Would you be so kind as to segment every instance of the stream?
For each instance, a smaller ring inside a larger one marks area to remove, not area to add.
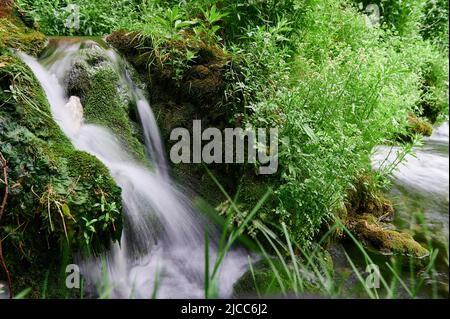
[[[447,122],[435,128],[431,137],[425,139],[422,147],[414,149],[414,153],[406,156],[403,162],[398,165],[393,173],[393,186],[388,195],[393,199],[396,207],[396,213],[394,223],[401,229],[407,229],[413,227],[415,214],[422,213],[424,218],[425,224],[433,239],[438,242],[448,242],[449,228],[449,217],[448,213],[449,203],[449,124]],[[399,149],[388,147],[379,147],[375,152],[373,158],[373,165],[375,169],[379,169],[381,164],[386,165],[394,160]]]
[[[449,280],[448,265],[449,219],[449,123],[447,122],[434,128],[432,136],[424,138],[423,145],[419,147],[415,147],[412,154],[408,154],[404,159],[394,170],[392,176],[392,186],[387,195],[392,201],[395,207],[394,224],[398,229],[410,231],[423,244],[429,241],[435,249],[439,249],[436,265],[436,277],[427,279],[427,284],[431,285],[433,280],[448,296],[448,284]],[[388,165],[394,161],[400,148],[383,146],[376,149],[372,158],[374,168],[379,169]]]

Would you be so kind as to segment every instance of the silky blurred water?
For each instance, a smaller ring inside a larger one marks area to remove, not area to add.
[[[449,217],[448,213],[449,203],[449,126],[447,122],[435,128],[431,137],[425,138],[423,147],[415,148],[413,154],[407,155],[404,161],[400,163],[393,173],[393,187],[389,194],[393,200],[396,207],[396,214],[395,223],[401,228],[409,228],[416,213],[423,214],[427,228],[436,241],[448,242],[449,228]],[[378,169],[382,163],[387,164],[394,160],[399,149],[385,146],[377,148],[372,158],[374,168]]]
[[[122,191],[124,226],[121,242],[113,244],[111,251],[104,257],[105,263],[100,259],[81,260],[81,271],[88,283],[103,290],[109,287],[108,295],[113,298],[151,298],[157,283],[157,298],[204,298],[204,270],[205,264],[204,245],[204,231],[208,221],[193,208],[189,198],[184,195],[169,177],[163,146],[152,110],[143,93],[132,80],[127,71],[125,62],[115,51],[99,46],[94,42],[72,41],[67,43],[63,38],[54,42],[51,52],[41,62],[20,52],[21,58],[33,71],[45,91],[55,120],[77,149],[85,151],[95,156],[107,166],[112,176]],[[82,106],[77,98],[65,96],[64,79],[82,47],[87,45],[100,50],[120,75],[127,92],[135,103],[143,130],[146,150],[153,169],[133,159],[116,137],[107,128],[85,123],[82,116]],[[220,269],[219,276],[219,297],[230,297],[234,282],[247,270],[247,253],[238,247],[229,252]],[[216,254],[218,235],[210,224],[210,248],[210,269],[212,269]]]

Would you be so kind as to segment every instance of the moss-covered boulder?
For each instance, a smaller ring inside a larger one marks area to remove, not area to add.
[[[0,152],[7,162],[1,165],[6,168],[8,184],[5,183],[3,173],[0,179],[0,199],[3,200],[7,188],[8,194],[5,210],[0,223],[0,236],[3,246],[3,253],[12,276],[15,292],[21,289],[30,287],[34,289],[32,296],[37,296],[41,288],[36,282],[44,279],[45,270],[51,271],[49,282],[57,275],[55,269],[65,255],[68,263],[67,254],[77,251],[96,254],[108,248],[111,242],[120,239],[122,227],[121,204],[121,189],[116,186],[107,169],[97,158],[84,152],[76,150],[53,119],[45,94],[31,70],[11,52],[7,49],[12,47],[33,54],[39,53],[45,40],[43,35],[9,19],[0,19],[0,124]],[[3,271],[0,271],[0,281],[5,279]]]
[[[106,41],[113,47],[126,57],[128,61],[136,67],[141,70],[148,70],[149,66],[148,64],[151,60],[153,52],[152,47],[153,47],[151,39],[147,37],[144,37],[141,33],[133,31],[134,32],[129,32],[125,30],[119,30],[112,33],[106,37]]]
[[[421,136],[428,137],[432,135],[433,129],[432,125],[429,119],[425,117],[414,115],[416,114],[410,114],[407,119],[405,128],[403,133],[399,134],[396,138],[397,141],[403,143],[411,143],[417,135]]]
[[[115,64],[118,62],[110,60],[105,54],[105,50],[94,42],[88,42],[79,50],[78,55],[72,63],[66,77],[66,88],[68,96],[76,96],[80,98],[84,111],[84,118],[86,122],[100,125],[109,129],[120,139],[134,157],[141,161],[145,160],[145,154],[142,141],[142,133],[137,118],[135,106],[136,102],[129,93],[127,85]]]
[[[106,38],[107,42],[121,53],[141,72],[149,86],[151,93],[152,106],[161,117],[159,118],[164,133],[175,127],[183,126],[187,120],[191,122],[194,118],[201,119],[205,123],[212,123],[216,126],[228,121],[232,114],[225,109],[216,109],[222,105],[226,83],[225,74],[232,60],[221,49],[218,45],[211,45],[199,39],[194,40],[188,33],[183,34],[183,40],[166,43],[163,48],[154,48],[151,39],[136,32],[128,32],[121,30],[113,33]]]
[[[324,278],[333,278],[334,274],[332,257],[329,252],[320,247],[316,247],[317,249],[313,255],[312,252],[310,258],[311,264],[308,260],[298,257],[298,277],[291,258],[287,253],[283,262],[279,258],[263,259],[253,264],[252,269],[248,270],[233,286],[233,297],[238,298],[252,298],[260,296],[280,296],[297,291],[296,297],[318,296],[323,290]]]
[[[366,248],[380,253],[386,255],[401,255],[420,259],[429,255],[428,250],[421,246],[409,233],[396,230],[394,225],[390,224],[394,216],[394,209],[392,203],[386,199],[376,186],[372,177],[366,174],[361,176],[356,180],[355,184],[348,192],[348,197],[346,202],[345,213],[340,215],[345,225],[362,244]]]
[[[350,218],[347,224],[349,228],[366,247],[374,249],[386,255],[402,255],[417,258],[423,258],[428,256],[429,254],[428,250],[420,245],[409,233],[397,231],[389,228],[389,226],[379,222],[373,215],[368,214],[364,214],[360,216]]]
[[[2,231],[18,233],[10,234],[12,240],[19,234],[19,246],[27,247],[20,237],[31,231],[28,248],[22,251],[25,256],[32,258],[36,251],[30,250],[30,246],[40,246],[44,242],[59,244],[64,238],[78,248],[85,247],[96,253],[108,245],[111,239],[116,240],[120,238],[121,222],[120,209],[121,205],[120,190],[115,184],[105,166],[92,155],[76,150],[51,117],[50,107],[39,84],[26,65],[11,55],[2,55],[0,59],[0,93],[2,104],[0,111],[0,150],[7,161],[10,193],[5,218],[2,222]],[[42,234],[44,241],[36,241],[35,234]],[[110,220],[101,220],[107,212],[111,213]],[[99,224],[91,228],[87,224],[93,221]],[[19,225],[26,225],[23,230]],[[0,193],[4,186],[0,186]]]
[[[155,47],[151,38],[138,32],[128,32],[124,30],[119,30],[106,37],[106,41],[123,55],[135,68],[139,73],[142,80],[146,83],[149,94],[149,100],[159,126],[163,142],[167,152],[176,142],[169,139],[172,129],[182,127],[192,131],[193,120],[198,119],[202,121],[202,127],[212,126],[221,129],[229,126],[229,122],[233,117],[234,111],[226,106],[231,104],[225,101],[225,90],[227,83],[226,74],[230,66],[231,60],[221,49],[219,45],[208,44],[200,39],[196,39],[187,32],[181,35],[181,40],[168,42]],[[174,166],[172,171],[175,178],[215,205],[224,200],[223,195],[209,176],[202,164],[185,164],[181,163]],[[219,179],[227,191],[233,193],[244,170],[236,165],[212,165],[207,166]]]

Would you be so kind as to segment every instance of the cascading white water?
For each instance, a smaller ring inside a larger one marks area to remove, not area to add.
[[[18,53],[24,62],[31,68],[46,94],[55,120],[77,149],[85,151],[95,156],[106,165],[117,184],[122,190],[123,213],[125,218],[125,224],[120,245],[114,244],[110,253],[106,256],[108,283],[103,283],[104,277],[101,260],[84,260],[81,266],[83,275],[94,284],[106,284],[111,287],[110,296],[114,298],[148,298],[152,296],[155,282],[158,281],[157,298],[202,298],[204,294],[204,230],[206,221],[193,209],[188,198],[177,188],[168,176],[166,160],[156,121],[150,106],[143,93],[130,78],[119,56],[112,49],[102,49],[104,53],[122,72],[122,80],[126,82],[129,92],[135,100],[142,125],[147,152],[154,165],[154,171],[134,160],[126,151],[117,138],[106,128],[83,122],[81,105],[78,99],[66,97],[62,82],[80,48],[80,41],[69,44],[60,44],[45,64],[22,53]],[[234,282],[245,272],[247,264],[247,254],[241,249],[236,248],[229,252],[222,265],[219,274],[219,296],[230,297]],[[210,231],[210,262],[214,263],[216,251],[214,231]]]
[[[399,164],[393,173],[393,179],[394,185],[391,194],[395,199],[399,219],[403,227],[407,227],[415,212],[423,213],[429,230],[430,230],[435,238],[444,242],[448,241],[449,229],[448,211],[449,203],[449,127],[448,122],[435,128],[431,137],[425,138],[423,147],[414,149],[414,154],[408,154],[403,162]],[[375,151],[372,157],[373,167],[376,169],[394,162],[400,149],[396,147],[379,146]]]

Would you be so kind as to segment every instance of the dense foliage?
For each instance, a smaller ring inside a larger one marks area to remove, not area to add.
[[[446,18],[448,10],[446,1],[410,0],[403,2],[385,0],[359,3],[342,0],[225,1],[162,2],[158,1],[125,1],[109,0],[98,3],[90,1],[37,1],[19,0],[20,7],[32,15],[46,34],[61,35],[102,35],[120,29],[138,32],[138,44],[152,49],[144,51],[141,58],[151,67],[158,65],[171,66],[175,79],[181,80],[191,65],[198,59],[201,48],[208,45],[217,46],[233,62],[226,76],[231,79],[224,93],[223,104],[234,109],[234,124],[257,127],[279,126],[280,132],[280,167],[276,179],[271,179],[270,184],[275,187],[275,197],[266,213],[260,216],[264,221],[287,222],[297,241],[306,243],[311,241],[325,219],[342,207],[348,190],[357,177],[370,169],[369,154],[375,145],[385,143],[400,135],[407,135],[408,119],[425,116],[424,121],[440,121],[447,117],[448,97],[447,44],[448,29]],[[378,24],[367,18],[369,4],[377,4],[381,16]],[[79,5],[79,26],[67,25],[74,11],[72,4]]]
[[[345,222],[345,214],[355,210],[355,195],[372,202],[386,182],[386,176],[372,171],[370,157],[373,147],[382,144],[398,144],[410,149],[409,143],[418,139],[417,132],[429,136],[432,126],[448,119],[448,0],[269,0],[171,1],[149,0],[16,0],[22,20],[47,35],[92,36],[109,35],[106,40],[125,56],[149,87],[152,101],[164,100],[164,108],[157,103],[151,105],[158,113],[159,127],[164,131],[197,118],[207,119],[209,126],[277,127],[279,131],[279,169],[273,176],[260,176],[256,174],[258,164],[246,164],[233,169],[209,166],[221,182],[228,180],[227,190],[234,192],[237,209],[231,209],[229,200],[219,207],[237,226],[245,224],[249,233],[257,240],[273,231],[282,237],[288,233],[297,249],[313,246],[320,232],[338,216]],[[119,193],[103,166],[85,154],[75,154],[85,160],[90,169],[83,175],[83,163],[73,164],[74,151],[59,134],[54,144],[48,136],[35,136],[34,116],[24,125],[16,126],[20,111],[37,105],[23,97],[37,98],[38,107],[48,108],[33,78],[20,62],[11,63],[12,55],[5,49],[13,47],[35,54],[41,49],[32,42],[44,41],[39,32],[24,29],[21,33],[9,20],[3,19],[0,25],[0,79],[9,78],[1,83],[0,136],[2,142],[0,149],[16,164],[11,176],[20,182],[27,166],[27,175],[44,170],[48,175],[34,177],[39,189],[28,189],[26,207],[36,205],[42,220],[39,229],[51,234],[50,214],[61,214],[60,239],[76,208],[86,213],[85,224],[74,223],[76,241],[84,237],[87,246],[95,246],[90,241],[94,236],[90,222],[96,227],[109,215],[114,219],[105,222],[103,241],[118,235],[114,218],[119,219]],[[130,125],[128,101],[121,101],[116,88],[117,76],[108,65],[91,71],[85,61],[79,61],[79,72],[87,82],[76,81],[73,93],[82,97],[88,121],[108,126],[128,144],[136,157],[142,156],[138,127]],[[395,232],[385,233],[377,223],[375,231],[383,236],[400,237],[400,250],[408,250],[409,244],[422,253],[424,249],[411,236]],[[269,188],[275,190],[256,214],[256,220],[250,224],[246,218]],[[85,177],[85,185],[72,185],[79,174]],[[46,211],[44,205],[51,201],[54,212]],[[363,228],[371,218],[356,220]],[[15,229],[9,227],[4,229],[13,239]],[[37,148],[40,159],[30,162]],[[89,177],[91,171],[97,171],[95,178]],[[18,85],[27,80],[26,87]],[[52,171],[59,178],[51,178]]]

